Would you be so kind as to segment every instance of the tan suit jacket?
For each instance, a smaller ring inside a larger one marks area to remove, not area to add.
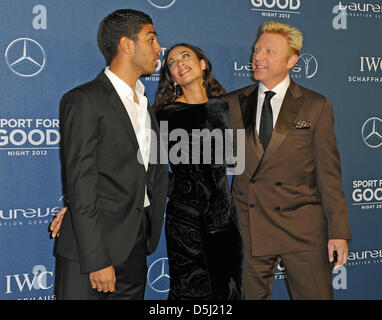
[[[287,91],[267,150],[264,152],[255,128],[255,119],[257,107],[258,83],[228,94],[226,98],[230,105],[231,124],[233,129],[246,129],[245,148],[245,172],[233,178],[232,192],[239,210],[239,220],[246,248],[255,256],[274,255],[313,250],[326,247],[328,239],[351,239],[348,221],[348,213],[342,186],[340,162],[333,124],[333,112],[331,102],[323,96],[291,82]]]

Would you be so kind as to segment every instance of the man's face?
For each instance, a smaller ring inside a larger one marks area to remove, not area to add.
[[[162,50],[157,40],[157,35],[154,28],[152,24],[147,24],[142,26],[142,28],[138,34],[136,40],[132,42],[134,43],[134,47],[133,60],[136,68],[140,71],[141,75],[146,75],[154,73],[158,64],[159,54]]]
[[[278,84],[283,81],[295,64],[298,58],[296,54],[291,56],[288,50],[288,43],[286,37],[277,33],[263,33],[254,46],[253,60],[252,60],[254,71],[254,79],[261,81],[270,91]]]

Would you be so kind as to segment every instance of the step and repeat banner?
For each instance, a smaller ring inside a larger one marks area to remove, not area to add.
[[[97,45],[97,33],[99,22],[112,11],[122,8],[134,8],[148,13],[153,19],[163,53],[176,42],[188,42],[201,47],[212,61],[214,74],[228,92],[251,84],[251,50],[258,26],[269,19],[296,25],[304,33],[304,45],[298,62],[290,75],[295,82],[321,93],[332,99],[335,116],[335,127],[341,158],[344,188],[350,215],[350,225],[354,240],[350,243],[348,264],[333,272],[333,283],[336,299],[382,299],[382,279],[379,274],[382,267],[382,44],[382,0],[342,0],[121,0],[1,0],[0,23],[0,183],[0,300],[28,299],[37,300],[54,300],[54,271],[53,240],[48,232],[49,224],[62,205],[61,172],[60,165],[59,102],[63,94],[72,88],[95,77],[106,65]],[[163,233],[160,246],[148,259],[149,264],[146,299],[167,299],[170,278],[167,261],[165,240]],[[274,290],[274,299],[288,299],[283,267],[278,265]],[[151,104],[159,81],[159,65],[156,74],[142,78]]]

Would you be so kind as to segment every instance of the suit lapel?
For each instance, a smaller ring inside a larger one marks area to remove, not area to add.
[[[138,151],[139,147],[136,135],[131,121],[127,111],[116,91],[114,90],[109,97],[109,101],[114,111],[118,116],[118,117],[122,124],[122,126],[125,131],[127,135],[130,139],[134,146]]]
[[[240,108],[244,127],[246,132],[245,145],[245,156],[246,170],[251,174],[255,171],[259,163],[263,156],[263,149],[258,135],[255,129],[255,122],[257,109],[258,83],[250,92],[246,92],[238,95]]]
[[[153,161],[149,161],[149,166],[150,168],[152,164],[156,164],[159,163],[160,159],[160,148],[162,148],[160,132],[160,130],[157,120],[156,122],[156,117],[152,110],[153,109],[149,106],[148,105],[148,110],[151,120],[151,128],[152,132],[155,132],[155,135],[152,135],[151,137],[150,156],[150,160],[153,159],[151,160]],[[153,152],[157,152],[155,156]]]
[[[113,111],[116,113],[118,118],[121,122],[123,128],[133,147],[136,152],[140,152],[139,150],[139,146],[135,131],[128,113],[126,109],[117,92],[107,76],[102,71],[97,78],[99,80],[103,83],[106,88],[109,95],[109,99],[108,99]]]
[[[300,91],[298,86],[292,80],[287,91],[282,104],[279,115],[276,122],[272,135],[271,139],[265,153],[259,166],[257,170],[261,170],[269,160],[279,147],[285,138],[289,131],[292,125],[295,120],[297,115],[305,100],[305,96]]]

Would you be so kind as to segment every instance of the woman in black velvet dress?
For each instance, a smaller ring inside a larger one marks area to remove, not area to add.
[[[227,165],[225,161],[218,163],[214,157],[216,148],[222,147],[213,140],[211,150],[211,164],[203,164],[203,141],[198,149],[192,148],[183,155],[187,160],[175,164],[171,156],[171,149],[178,141],[170,141],[168,145],[172,175],[168,193],[169,199],[166,214],[166,240],[170,271],[170,285],[169,300],[206,299],[223,300],[242,299],[242,261],[243,255],[242,242],[237,221],[237,212],[230,190],[226,173]],[[187,131],[190,143],[192,139],[191,134],[193,129],[219,129],[222,133],[229,128],[229,106],[221,97],[225,91],[211,74],[211,64],[203,52],[198,48],[188,44],[177,44],[166,52],[161,73],[161,78],[156,97],[155,109],[158,121],[168,121],[168,130],[181,129]],[[191,162],[196,155],[200,156],[200,164]]]

